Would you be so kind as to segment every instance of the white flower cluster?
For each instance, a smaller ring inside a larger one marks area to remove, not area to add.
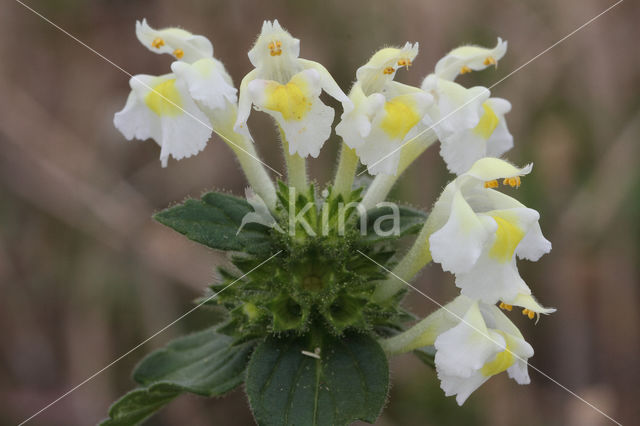
[[[436,64],[434,72],[426,76],[419,88],[393,81],[399,68],[409,68],[418,53],[418,43],[380,49],[356,72],[356,80],[347,97],[323,65],[300,57],[300,42],[275,22],[264,21],[261,33],[248,55],[253,68],[242,80],[238,94],[222,63],[213,57],[213,47],[208,39],[174,27],[155,31],[144,20],[137,23],[136,34],[141,43],[153,52],[173,55],[172,72],[161,76],[137,75],[130,80],[131,92],[123,110],[115,114],[114,123],[127,139],[154,139],[161,147],[160,159],[164,167],[170,155],[179,160],[202,151],[214,130],[229,140],[246,142],[245,149],[253,149],[247,123],[252,108],[271,114],[281,131],[287,156],[317,157],[331,132],[335,111],[319,99],[323,91],[340,102],[344,111],[335,130],[346,146],[342,154],[355,156],[351,167],[339,168],[337,178],[351,186],[354,168],[360,160],[376,178],[398,176],[416,156],[410,145],[426,134],[434,134],[440,142],[440,152],[450,171],[458,176],[446,186],[410,253],[399,264],[396,273],[409,279],[431,259],[454,274],[462,295],[406,332],[415,337],[409,342],[396,335],[406,350],[434,345],[436,370],[447,395],[456,395],[460,404],[488,378],[505,370],[519,383],[528,383],[527,360],[534,352],[517,328],[497,306],[508,311],[518,305],[529,318],[555,311],[539,305],[518,272],[516,257],[535,261],[552,248],[538,226],[539,213],[497,190],[501,183],[516,188],[533,167],[518,168],[499,158],[514,145],[504,118],[512,106],[504,99],[490,97],[490,91],[483,87],[467,88],[455,82],[458,75],[495,66],[505,53],[508,44],[499,38],[496,47],[462,46],[451,51]],[[273,208],[273,185],[260,182],[268,175],[252,173],[250,169],[262,167],[258,162],[240,162],[256,192]],[[392,277],[379,285],[380,294],[390,298],[399,288]]]

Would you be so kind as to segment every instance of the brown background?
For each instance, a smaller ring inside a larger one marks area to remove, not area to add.
[[[198,157],[160,167],[158,147],[151,142],[127,142],[112,126],[112,115],[123,106],[128,92],[127,76],[17,3],[8,0],[0,11],[0,384],[0,424],[16,424],[190,308],[192,301],[213,278],[213,267],[225,257],[190,242],[149,219],[152,212],[206,189],[222,189],[242,194],[245,183],[229,149],[216,137]],[[533,160],[536,166],[516,195],[522,202],[542,212],[541,225],[555,249],[538,263],[520,262],[521,272],[543,303],[560,309],[536,325],[512,314],[537,352],[531,363],[624,424],[637,423],[640,339],[638,252],[640,248],[640,182],[638,169],[640,124],[639,4],[628,0],[495,88],[493,95],[508,98],[514,106],[507,119],[517,145],[507,156],[519,165]],[[417,85],[446,51],[466,41],[493,46],[497,35],[509,40],[509,51],[498,69],[463,77],[462,83],[490,85],[608,7],[612,2],[588,0],[556,1],[319,1],[128,1],[30,0],[28,4],[131,73],[165,74],[171,58],[153,55],[137,43],[133,22],[145,16],[153,26],[177,25],[209,37],[236,82],[251,68],[246,55],[264,19],[276,18],[302,41],[302,56],[323,62],[346,92],[357,69],[378,47],[419,40],[421,52],[410,72],[400,72],[398,80]],[[502,375],[491,380],[461,408],[443,395],[433,372],[407,355],[394,361],[391,399],[378,425],[609,425],[605,418],[540,374],[531,371],[532,385],[522,388]],[[111,401],[134,386],[128,374],[144,354],[175,336],[203,326],[210,318],[198,311],[71,394],[31,422],[35,425],[87,425],[102,419]],[[154,425],[251,425],[245,397],[240,390],[221,400],[182,397],[147,424]],[[407,172],[392,196],[427,209],[450,177],[434,147]],[[253,113],[251,122],[260,150],[268,163],[282,170],[280,151],[267,118]],[[415,284],[443,303],[456,294],[451,276],[431,265]],[[325,184],[333,170],[338,142],[334,135],[311,168],[319,182]],[[416,313],[428,314],[435,306],[417,294],[406,301]]]

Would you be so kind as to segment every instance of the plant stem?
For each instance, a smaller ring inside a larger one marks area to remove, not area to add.
[[[430,146],[438,139],[433,129],[429,129],[423,134],[405,143],[401,150],[401,157],[396,175],[387,175],[381,174],[376,176],[366,193],[363,199],[362,203],[367,210],[372,208],[385,199],[399,177],[408,167],[416,159]]]
[[[438,316],[442,316],[441,312],[436,311],[405,331],[388,339],[380,339],[378,342],[387,355],[397,355],[408,352],[426,346],[432,345],[435,341],[438,332],[437,328]]]
[[[306,193],[308,187],[306,165],[306,160],[297,154],[289,154],[289,145],[282,128],[278,126],[280,132],[287,171],[287,181],[289,185],[295,188],[298,193]]]
[[[342,194],[344,200],[346,200],[351,191],[359,159],[354,149],[352,149],[343,142],[339,162],[334,181],[333,190],[334,197]]]
[[[428,238],[431,233],[430,227],[425,224],[416,239],[413,245],[404,257],[392,271],[386,280],[379,283],[372,297],[374,301],[379,302],[385,301],[394,295],[399,291],[425,266],[432,261],[429,245]]]
[[[271,211],[275,210],[276,202],[277,198],[274,184],[259,157],[252,141],[244,135],[237,133],[233,130],[233,123],[235,123],[237,112],[236,108],[230,108],[226,114],[208,114],[209,118],[214,130],[225,142],[232,150],[235,154],[246,177],[249,184],[257,195],[262,199]]]

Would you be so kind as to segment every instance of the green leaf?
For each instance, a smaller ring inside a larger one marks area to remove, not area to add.
[[[422,227],[428,215],[422,211],[405,206],[398,206],[398,231],[395,235],[391,233],[396,221],[393,220],[394,208],[387,206],[375,208],[367,211],[367,233],[365,238],[370,241],[378,241],[391,238],[397,238],[405,235],[418,233]],[[381,235],[374,226],[378,221],[378,228],[382,233],[391,235]]]
[[[284,339],[270,338],[258,346],[252,355],[247,374],[246,389],[254,415],[259,425],[344,425],[356,420],[375,421],[383,407],[386,398],[389,378],[387,359],[379,344],[369,336],[354,334],[338,338],[327,335],[318,343],[314,343],[308,336]],[[319,359],[302,353],[302,351],[314,352],[316,347],[320,348]]]
[[[260,224],[252,223],[246,224],[238,234],[243,218],[247,213],[252,213],[253,209],[246,200],[226,194],[212,192],[204,195],[201,200],[188,199],[182,204],[161,211],[153,216],[157,221],[183,234],[188,238],[212,248],[221,250],[242,251],[254,254],[262,254],[269,251],[270,246],[269,233],[269,228]]]
[[[165,382],[179,386],[182,390],[204,396],[220,395],[234,388],[243,381],[243,374],[251,351],[256,342],[248,342],[241,345],[233,345],[233,338],[217,333],[214,327],[173,340],[165,347],[150,354],[141,361],[134,371],[133,378],[142,385],[148,386],[160,382]]]
[[[112,426],[137,425],[182,393],[188,392],[204,396],[215,396],[224,394],[242,383],[249,356],[255,345],[255,341],[234,345],[233,338],[217,333],[214,327],[172,341],[167,346],[152,353],[142,360],[134,371],[134,379],[145,387],[133,390],[112,405],[109,411],[109,419],[104,420],[101,425]]]
[[[109,410],[109,418],[100,423],[101,426],[127,426],[139,424],[154,413],[179,395],[182,391],[180,387],[165,383],[161,383],[147,388],[133,390],[125,395],[111,406]]]

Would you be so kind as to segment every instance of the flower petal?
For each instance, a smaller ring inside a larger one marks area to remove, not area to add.
[[[274,117],[285,133],[289,146],[290,154],[298,153],[302,157],[308,156],[317,157],[322,146],[330,135],[335,111],[321,102],[319,98],[321,90],[319,74],[313,68],[294,75],[290,81],[285,85],[269,80],[254,80],[248,84],[249,93],[256,107],[268,113]]]
[[[458,274],[471,270],[481,254],[487,240],[496,228],[495,222],[477,215],[463,197],[461,191],[456,191],[451,201],[450,214],[447,223],[429,237],[429,243],[432,257],[434,261],[441,264],[443,270]]]
[[[161,147],[160,159],[164,168],[170,155],[178,160],[196,154],[204,148],[212,132],[208,119],[191,98],[185,85],[172,74],[168,74],[158,77],[143,75],[134,76],[130,81],[132,91],[123,110],[114,115],[114,124],[129,141],[134,138],[141,139],[153,138]]]
[[[223,109],[228,107],[228,103],[234,104],[237,100],[237,91],[233,86],[230,78],[223,66],[219,61],[213,58],[206,58],[197,61],[192,64],[177,61],[172,64],[171,68],[178,78],[183,79],[186,83],[192,98],[200,103],[204,106],[210,109]]]
[[[164,54],[170,54],[177,59],[188,63],[192,63],[200,59],[213,57],[213,47],[210,41],[204,36],[194,35],[189,32],[179,28],[168,28],[157,30],[150,27],[145,18],[141,21],[136,21],[136,35],[139,40],[146,48],[155,53]]]
[[[459,47],[454,49],[436,63],[435,74],[442,78],[449,80],[454,80],[460,73],[464,73],[473,70],[477,71],[482,70],[492,65],[496,65],[506,52],[507,46],[507,42],[498,37],[497,45],[493,48],[487,48],[471,45]]]

